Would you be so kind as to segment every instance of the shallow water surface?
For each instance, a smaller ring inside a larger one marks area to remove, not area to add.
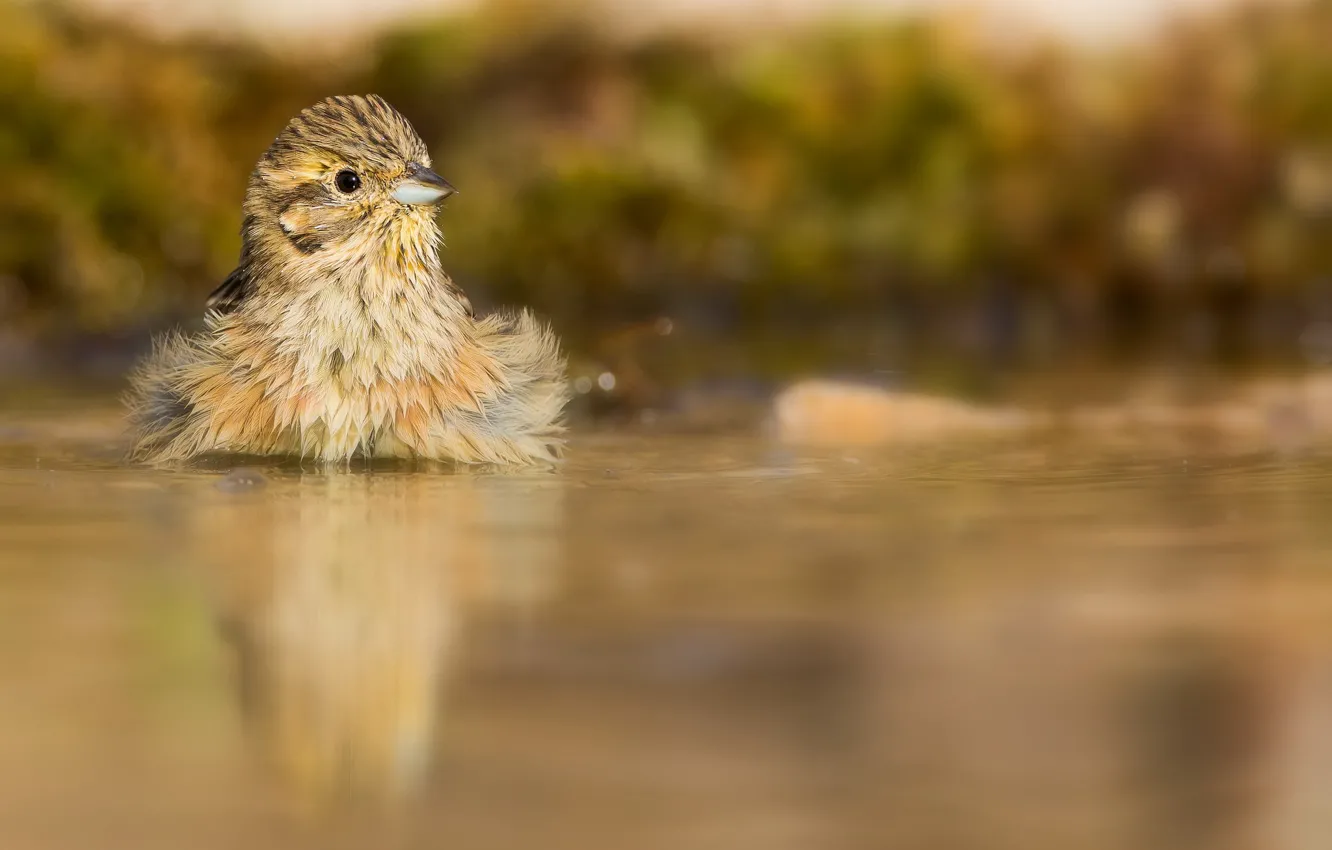
[[[1332,827],[1332,629],[1329,625],[1332,456],[1317,450],[1281,455],[1022,439],[880,451],[782,451],[755,437],[581,432],[560,473],[494,475],[277,469],[164,472],[122,467],[114,413],[0,415],[0,846],[7,850],[82,848],[763,848],[1324,848]]]

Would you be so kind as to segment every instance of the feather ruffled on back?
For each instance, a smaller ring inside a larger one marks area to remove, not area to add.
[[[195,413],[193,404],[180,388],[180,379],[191,366],[197,363],[206,355],[195,339],[175,330],[155,339],[151,353],[140,362],[129,376],[129,388],[124,398],[134,439],[130,455],[134,460],[147,460],[165,453],[186,431]]]

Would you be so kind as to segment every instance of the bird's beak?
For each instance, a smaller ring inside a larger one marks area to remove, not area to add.
[[[433,171],[417,163],[413,163],[408,166],[407,174],[401,179],[392,193],[392,197],[399,202],[410,205],[420,205],[437,204],[457,191],[454,187]]]

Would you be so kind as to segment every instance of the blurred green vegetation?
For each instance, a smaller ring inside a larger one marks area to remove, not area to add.
[[[0,199],[0,324],[32,330],[121,327],[149,316],[188,315],[236,260],[241,196],[251,165],[292,113],[329,94],[376,91],[403,110],[430,144],[438,167],[462,192],[444,216],[449,268],[484,302],[526,302],[553,316],[566,331],[702,307],[741,318],[808,317],[884,309],[906,297],[952,303],[984,297],[1000,281],[1005,293],[1096,316],[1144,303],[1205,304],[1317,295],[1332,250],[1332,1],[1238,11],[1180,23],[1148,45],[1094,53],[1047,44],[997,46],[955,20],[823,25],[764,38],[688,35],[616,39],[585,12],[504,0],[470,14],[391,30],[356,63],[271,55],[248,45],[162,40],[55,6],[0,5],[0,159],[9,178]]]

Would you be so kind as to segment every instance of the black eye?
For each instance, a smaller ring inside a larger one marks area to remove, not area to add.
[[[356,191],[361,185],[361,181],[358,175],[354,171],[348,170],[341,170],[335,177],[335,185],[339,191],[345,194],[350,194]]]

